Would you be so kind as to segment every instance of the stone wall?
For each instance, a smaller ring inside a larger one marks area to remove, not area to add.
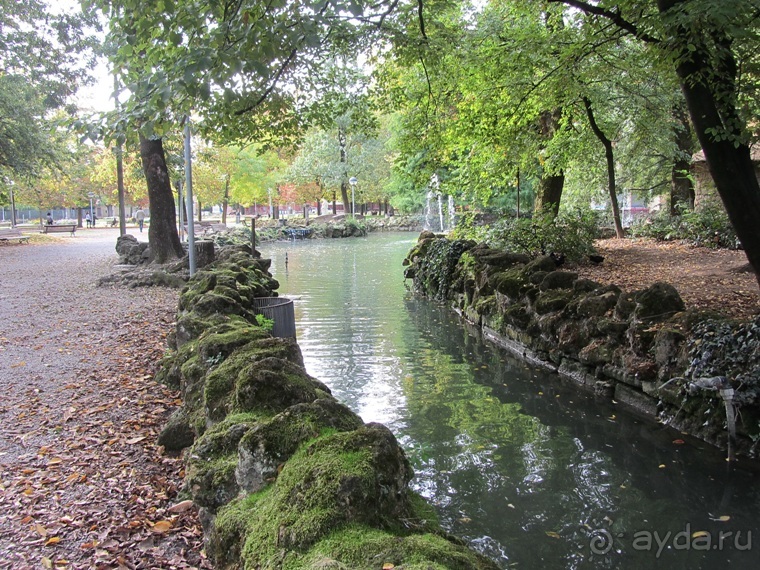
[[[630,405],[651,419],[662,422],[720,446],[727,446],[726,404],[722,396],[734,391],[733,404],[739,411],[737,447],[742,454],[754,455],[760,430],[760,316],[754,323],[728,323],[715,316],[687,310],[677,291],[668,283],[655,283],[642,291],[626,292],[613,285],[604,286],[558,268],[551,257],[533,259],[464,240],[452,241],[425,231],[405,261],[407,278],[413,278],[416,291],[437,300],[447,302],[468,320],[482,327],[487,337],[524,358],[570,378],[601,397]]]
[[[364,424],[360,418],[331,395],[328,387],[306,373],[296,340],[271,337],[264,322],[252,312],[253,298],[273,295],[278,285],[268,272],[269,261],[251,257],[249,248],[224,248],[215,263],[196,274],[182,293],[172,350],[164,359],[158,379],[181,390],[182,402],[158,440],[170,452],[184,451],[186,459],[186,491],[199,507],[208,555],[217,568],[290,568],[357,569],[372,568],[437,569],[450,568],[496,570],[497,566],[442,531],[430,506],[407,486],[414,473],[393,434],[381,424]]]

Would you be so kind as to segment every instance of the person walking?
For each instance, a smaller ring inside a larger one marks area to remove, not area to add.
[[[144,223],[144,221],[146,216],[144,211],[140,208],[135,213],[135,218],[137,222],[139,227],[139,230],[142,234]]]
[[[88,212],[85,217],[86,227],[89,228],[91,227],[91,222],[90,213]]]
[[[49,225],[53,225],[54,223],[54,221],[52,217],[50,212],[47,213],[46,224]]]

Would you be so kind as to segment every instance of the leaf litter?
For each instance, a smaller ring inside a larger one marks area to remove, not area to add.
[[[111,294],[138,296],[133,302],[149,305],[151,318],[135,326],[128,316],[104,323],[88,322],[90,327],[102,325],[102,334],[69,332],[61,346],[44,341],[48,331],[19,331],[18,336],[0,334],[0,354],[34,351],[51,367],[30,365],[31,377],[21,377],[30,358],[19,359],[10,384],[11,397],[0,405],[0,546],[0,569],[47,568],[63,569],[106,568],[211,568],[203,553],[202,532],[195,507],[180,494],[184,475],[182,458],[169,456],[154,442],[178,400],[178,394],[152,381],[159,360],[166,350],[166,335],[172,330],[176,306],[176,291],[155,289],[148,294],[122,290]],[[63,381],[56,371],[56,355],[76,360],[74,381]]]

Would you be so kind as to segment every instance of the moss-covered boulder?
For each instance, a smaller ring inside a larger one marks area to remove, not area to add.
[[[261,491],[233,502],[220,510],[207,542],[207,551],[219,567],[242,566],[249,568],[310,568],[315,561],[336,563],[351,568],[363,568],[361,560],[373,561],[391,557],[400,565],[411,563],[425,564],[432,558],[442,563],[447,560],[461,560],[461,568],[496,568],[482,558],[443,539],[425,533],[432,527],[429,509],[419,509],[419,500],[406,488],[413,472],[391,432],[379,424],[370,424],[356,430],[323,436],[304,446],[285,463],[276,481]],[[408,528],[403,528],[399,522],[404,520]]]
[[[322,398],[309,403],[291,406],[265,423],[261,423],[247,433],[240,442],[238,449],[238,462],[236,472],[236,479],[241,488],[248,492],[256,492],[260,490],[275,478],[279,470],[298,448],[303,443],[329,431],[345,432],[357,429],[363,425],[362,420],[346,406],[331,398]]]
[[[636,306],[633,312],[634,319],[646,322],[652,322],[663,321],[677,313],[685,309],[685,305],[677,291],[672,285],[661,282],[653,284],[648,288],[638,293],[635,297]]]
[[[572,289],[575,282],[578,278],[578,273],[558,270],[549,272],[541,281],[539,287],[541,291],[545,291],[559,289]]]

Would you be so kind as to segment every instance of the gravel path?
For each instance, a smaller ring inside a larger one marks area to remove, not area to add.
[[[118,229],[80,230],[75,236],[35,237],[30,244],[0,244],[0,493],[0,568],[144,568],[204,566],[199,547],[200,534],[193,509],[172,510],[181,482],[181,460],[167,457],[155,446],[156,434],[176,402],[176,395],[152,382],[157,361],[165,350],[165,337],[173,327],[178,291],[161,288],[125,289],[95,286],[98,278],[110,274],[117,257],[114,250]],[[138,239],[148,237],[133,230]]]

